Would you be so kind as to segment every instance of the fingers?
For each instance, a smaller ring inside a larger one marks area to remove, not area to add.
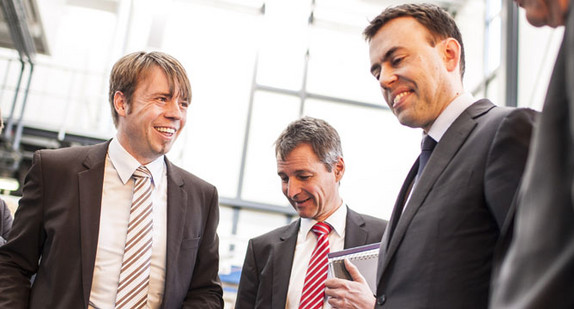
[[[350,281],[345,279],[331,278],[333,279],[328,279],[325,283],[325,295],[331,298],[337,299],[344,298],[345,294],[349,293],[350,289],[351,289],[349,285]]]
[[[365,279],[359,271],[358,268],[347,259],[345,259],[344,262],[347,270],[351,276],[354,282],[355,281],[361,283],[366,283],[366,281]]]
[[[328,302],[332,308],[341,309],[372,309],[375,305],[375,298],[367,284],[366,287],[361,284],[351,281],[338,279],[344,282],[339,288],[334,289],[326,288],[326,294],[328,296]],[[338,282],[332,281],[335,283],[340,283]]]
[[[325,293],[328,297],[328,302],[332,307],[337,309],[350,308],[361,308],[370,309],[375,306],[375,298],[368,284],[365,279],[361,274],[356,266],[349,261],[345,260],[345,266],[354,281],[337,278],[331,278],[326,280],[325,285],[326,286]]]

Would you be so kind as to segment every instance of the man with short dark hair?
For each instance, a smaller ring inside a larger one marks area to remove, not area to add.
[[[339,188],[345,169],[340,139],[336,130],[325,121],[310,117],[305,117],[291,123],[279,137],[276,142],[277,173],[281,179],[283,193],[301,218],[292,223],[250,240],[241,275],[235,309],[256,308],[307,308],[311,309],[322,308],[326,302],[324,296],[324,281],[327,276],[327,252],[379,242],[386,226],[386,221],[358,213],[347,207],[339,194]]]
[[[460,33],[453,18],[442,8],[429,4],[403,4],[385,9],[380,15],[374,18],[364,32],[369,45],[371,72],[378,81],[383,95],[390,109],[404,126],[423,129],[422,153],[409,172],[400,191],[386,231],[382,240],[377,273],[377,289],[375,297],[367,292],[362,284],[338,279],[328,280],[326,293],[332,298],[328,301],[337,308],[487,308],[493,253],[499,234],[522,174],[528,151],[531,131],[535,114],[532,110],[500,107],[485,99],[475,100],[470,93],[464,91],[462,80],[464,72],[464,50]]]

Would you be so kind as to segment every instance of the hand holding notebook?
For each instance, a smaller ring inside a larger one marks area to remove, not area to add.
[[[375,298],[373,290],[376,274],[376,264],[377,258],[372,256],[372,253],[376,251],[377,256],[379,244],[374,244],[367,248],[356,248],[346,249],[344,253],[340,252],[334,252],[334,256],[330,256],[329,267],[329,274],[330,278],[326,281],[326,288],[325,293],[328,297],[328,303],[334,308],[373,308],[375,305]],[[372,269],[366,268],[364,261],[374,261],[374,265]],[[362,269],[357,268],[354,263],[361,265]],[[339,278],[335,273],[340,274]],[[364,252],[369,250],[369,254]],[[367,281],[372,280],[372,284]],[[366,279],[365,276],[371,279]]]
[[[356,247],[334,252],[328,253],[329,267],[329,276],[331,277],[354,280],[345,265],[344,260],[348,260],[355,266],[356,266],[360,273],[365,279],[372,291],[374,295],[376,291],[376,275],[380,242],[372,244]]]

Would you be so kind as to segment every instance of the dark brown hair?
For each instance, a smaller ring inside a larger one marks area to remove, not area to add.
[[[432,47],[436,44],[438,40],[442,40],[448,38],[453,38],[458,41],[461,47],[460,68],[461,80],[464,75],[465,69],[465,53],[461,34],[452,16],[445,10],[433,4],[403,4],[387,8],[383,12],[373,19],[363,32],[365,39],[369,42],[385,24],[394,19],[401,17],[411,17],[415,19],[429,31],[434,36],[430,42]]]

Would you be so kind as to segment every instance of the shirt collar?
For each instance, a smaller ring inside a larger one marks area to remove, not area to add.
[[[430,136],[438,143],[444,134],[447,130],[452,124],[468,107],[474,103],[474,98],[470,92],[464,92],[464,93],[455,98],[443,111],[435,121],[429,130],[428,135]]]
[[[336,211],[327,218],[324,222],[328,223],[333,229],[333,231],[337,233],[340,237],[344,237],[347,213],[347,207],[343,201]],[[301,218],[300,232],[304,235],[308,235],[312,228],[318,221],[314,219],[306,218]]]
[[[123,184],[125,184],[129,181],[135,171],[141,164],[130,154],[125,149],[119,142],[117,138],[113,138],[109,144],[108,155],[110,160],[117,172]],[[152,181],[155,185],[161,179],[165,166],[164,156],[162,156],[144,166],[152,173]]]

